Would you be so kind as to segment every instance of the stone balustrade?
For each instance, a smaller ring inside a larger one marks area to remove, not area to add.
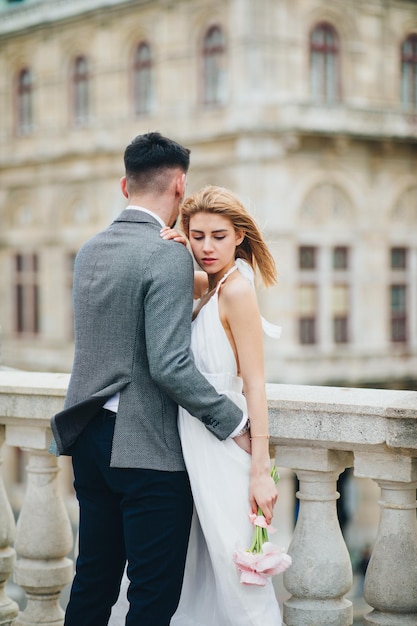
[[[365,579],[364,596],[371,609],[364,618],[365,625],[404,626],[417,625],[417,532],[416,509],[417,465],[417,392],[356,389],[287,385],[267,385],[270,416],[271,444],[279,467],[292,469],[299,479],[299,513],[288,551],[293,557],[293,566],[284,573],[283,581],[289,597],[284,603],[283,614],[285,626],[347,626],[352,624],[352,604],[346,597],[352,585],[352,565],[340,528],[336,511],[336,481],[344,468],[353,467],[355,476],[371,478],[380,488],[380,518],[378,531]],[[28,458],[26,491],[16,525],[0,474],[0,626],[60,626],[64,622],[59,600],[61,591],[73,578],[73,565],[68,556],[72,548],[73,533],[58,481],[59,461],[47,452],[50,440],[49,418],[62,407],[69,376],[57,374],[0,371],[0,448],[3,443],[26,450]],[[27,602],[23,611],[6,595],[5,584],[10,577],[25,591]]]

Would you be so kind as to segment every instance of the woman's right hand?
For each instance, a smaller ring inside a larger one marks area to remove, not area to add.
[[[250,489],[250,502],[252,513],[257,514],[259,508],[261,509],[268,525],[272,521],[274,510],[274,506],[277,500],[278,496],[276,485],[270,474],[265,473],[262,475],[255,475],[251,474]]]

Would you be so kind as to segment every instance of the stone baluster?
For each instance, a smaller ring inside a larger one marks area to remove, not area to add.
[[[18,558],[15,569],[15,581],[26,591],[27,603],[26,608],[19,616],[15,626],[62,626],[64,614],[59,602],[60,594],[65,585],[71,582],[73,574],[73,563],[66,556],[72,548],[73,536],[69,518],[58,486],[57,475],[59,470],[57,458],[50,454],[44,449],[27,448],[29,455],[27,488],[21,512],[18,518],[15,545]]]
[[[348,626],[352,624],[352,603],[343,597],[352,587],[352,568],[349,554],[341,532],[336,509],[336,501],[339,496],[336,490],[336,482],[341,472],[347,467],[352,466],[353,458],[352,453],[332,450],[296,447],[277,446],[276,450],[280,465],[293,468],[299,478],[300,486],[297,496],[300,501],[299,513],[291,544],[288,551],[293,560],[293,564],[284,574],[284,585],[291,596],[284,604],[284,621],[287,626],[309,626],[316,624],[323,626]]]
[[[376,481],[381,489],[380,510],[380,519],[377,536],[365,577],[364,596],[367,602],[374,609],[364,617],[364,624],[390,626],[415,626],[417,622],[417,532],[416,509],[417,459],[388,453],[355,453],[355,476],[368,477]]]
[[[0,471],[0,626],[7,626],[11,625],[18,614],[18,605],[6,595],[5,589],[5,585],[7,581],[12,574],[15,560],[15,551],[12,547],[14,542],[15,528],[14,516],[3,484],[2,474]],[[4,426],[0,426],[0,452],[4,442]],[[3,461],[0,456],[0,470]]]

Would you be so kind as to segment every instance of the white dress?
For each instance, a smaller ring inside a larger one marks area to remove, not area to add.
[[[195,508],[190,538],[182,593],[179,606],[171,621],[171,626],[278,626],[282,623],[278,604],[270,578],[265,587],[240,584],[238,572],[232,558],[235,548],[250,548],[254,528],[247,517],[250,511],[249,488],[251,457],[231,439],[220,441],[209,432],[202,423],[180,408],[179,413],[179,428],[184,457],[191,484]],[[242,379],[238,377],[235,356],[219,316],[218,299],[218,289],[231,272],[237,269],[236,264],[219,282],[216,292],[202,308],[193,322],[191,346],[195,362],[198,368],[217,390],[232,399],[243,411],[247,412],[245,398],[242,392]]]
[[[180,407],[178,421],[184,457],[191,484],[195,508],[192,523],[182,592],[179,606],[171,621],[171,626],[281,626],[282,622],[278,603],[270,578],[264,587],[242,585],[232,557],[235,548],[250,548],[254,528],[249,519],[249,486],[251,457],[230,438],[220,441],[184,409]],[[193,322],[191,346],[197,367],[218,391],[230,397],[243,411],[247,412],[245,399],[242,393],[242,379],[238,377],[235,356],[220,319],[218,305],[218,289],[231,272],[238,268],[246,275],[244,264],[236,264],[219,282],[216,292],[202,308]],[[125,574],[122,584],[121,596],[113,609],[109,626],[122,626],[127,609],[126,590],[128,582]]]

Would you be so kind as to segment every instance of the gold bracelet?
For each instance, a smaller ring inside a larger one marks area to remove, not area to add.
[[[270,437],[270,435],[268,434],[260,434],[258,435],[251,435],[251,439],[254,438],[265,438],[269,439]]]

